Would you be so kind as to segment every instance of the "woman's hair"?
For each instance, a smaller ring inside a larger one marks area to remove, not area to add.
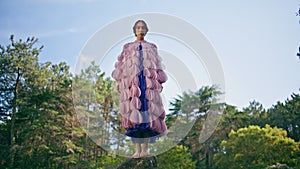
[[[136,33],[136,29],[135,31],[136,25],[140,22],[142,22],[146,27],[146,31],[145,35],[146,35],[148,31],[148,27],[145,21],[143,20],[137,20],[134,25],[133,27],[133,31],[135,35],[136,36],[137,36]]]

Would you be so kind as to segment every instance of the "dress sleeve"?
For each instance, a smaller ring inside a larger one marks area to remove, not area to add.
[[[121,53],[118,57],[117,61],[114,66],[114,70],[112,72],[111,76],[118,82],[122,79],[122,75],[123,71],[122,69],[124,62],[124,58],[126,54],[127,46],[128,45],[124,45],[123,48],[122,52]]]
[[[157,71],[158,76],[157,79],[159,83],[165,83],[167,80],[168,79],[166,74],[163,70],[159,69]]]
[[[162,84],[163,83],[165,83],[168,79],[168,78],[164,70],[163,71],[162,61],[161,57],[158,55],[157,48],[155,44],[153,44],[153,47],[155,51],[155,53],[158,59],[157,60],[158,64],[157,62],[157,71],[156,69],[157,75],[157,81]]]

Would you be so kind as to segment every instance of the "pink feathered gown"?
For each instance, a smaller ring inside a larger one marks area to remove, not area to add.
[[[153,142],[158,137],[167,134],[167,128],[164,121],[166,115],[163,106],[160,94],[163,88],[161,84],[167,81],[167,77],[163,69],[160,56],[158,54],[156,45],[145,41],[138,42],[137,40],[124,45],[123,50],[115,64],[115,68],[112,73],[112,77],[117,81],[117,89],[120,94],[120,112],[122,116],[122,127],[127,130],[126,135],[133,138],[156,138],[149,142]]]

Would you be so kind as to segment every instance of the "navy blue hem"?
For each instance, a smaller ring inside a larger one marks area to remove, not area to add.
[[[142,123],[138,125],[136,125],[132,128],[128,129],[125,134],[126,135],[130,137],[131,137],[133,143],[142,143],[146,141],[147,139],[147,142],[152,143],[156,142],[156,140],[158,140],[160,133],[151,129],[149,126],[149,123]]]

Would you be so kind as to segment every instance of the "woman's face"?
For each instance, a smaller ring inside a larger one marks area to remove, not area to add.
[[[139,38],[140,37],[141,38],[142,36],[142,38],[146,35],[147,31],[146,26],[143,22],[138,22],[135,27],[135,32],[137,37]]]

